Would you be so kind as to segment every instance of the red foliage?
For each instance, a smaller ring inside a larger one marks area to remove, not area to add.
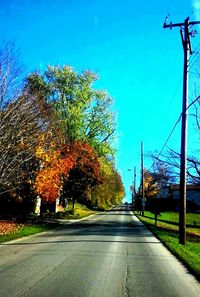
[[[86,143],[78,142],[74,142],[61,147],[52,145],[48,152],[40,146],[37,153],[37,157],[39,157],[41,161],[42,168],[37,174],[35,181],[35,188],[37,193],[40,197],[46,201],[55,201],[59,194],[60,189],[62,185],[62,177],[67,178],[69,171],[73,168],[78,167],[84,172],[88,174],[88,170],[91,176],[92,174],[97,180],[100,179],[99,170],[99,164],[98,159],[92,147]]]

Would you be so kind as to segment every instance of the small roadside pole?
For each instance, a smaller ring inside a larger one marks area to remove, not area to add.
[[[144,216],[145,206],[144,190],[144,146],[142,141],[141,144],[141,179],[142,195],[142,216]]]
[[[134,186],[133,190],[134,192],[132,198],[132,208],[134,205],[136,193],[136,166],[134,166],[134,180],[133,178]]]
[[[132,185],[130,187],[132,198],[132,210],[134,206],[134,204],[136,193],[136,166],[134,166],[134,170],[133,181]],[[132,169],[128,169],[128,171],[132,171]]]
[[[184,55],[183,79],[183,87],[182,110],[182,114],[181,137],[181,145],[180,176],[180,195],[179,218],[179,243],[185,246],[186,240],[186,177],[187,145],[187,121],[188,113],[187,115],[188,105],[188,75],[189,57],[192,53],[191,43],[190,40],[190,36],[194,37],[197,33],[196,30],[190,30],[190,28],[197,24],[200,24],[200,21],[190,22],[188,16],[183,23],[167,24],[167,17],[164,23],[163,28],[168,28],[172,29],[174,27],[179,27],[180,29],[181,38],[183,47]]]

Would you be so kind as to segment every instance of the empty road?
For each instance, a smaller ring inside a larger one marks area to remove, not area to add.
[[[200,285],[181,263],[143,226],[125,205],[124,206],[102,214],[98,214],[81,221],[72,224],[64,223],[60,228],[36,235],[0,245],[0,297],[6,297],[85,297],[158,297],[200,297]]]

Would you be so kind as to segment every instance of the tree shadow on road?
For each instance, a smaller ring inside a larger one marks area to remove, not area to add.
[[[112,220],[103,221],[99,220],[92,221],[88,219],[83,221],[70,224],[61,224],[58,228],[54,229],[49,232],[39,233],[34,239],[29,242],[18,242],[2,243],[1,245],[7,244],[12,245],[42,244],[47,243],[47,244],[58,243],[67,242],[65,243],[76,242],[107,242],[130,243],[135,243],[139,244],[144,243],[161,244],[155,238],[152,233],[147,230],[145,226],[138,221],[124,222],[120,222]],[[92,236],[96,236],[97,237],[91,240]],[[56,241],[51,239],[56,238]],[[121,236],[120,240],[117,239]],[[77,239],[74,238],[77,237]],[[28,238],[25,239],[28,240]]]

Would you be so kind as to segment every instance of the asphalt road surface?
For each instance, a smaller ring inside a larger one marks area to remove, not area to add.
[[[73,224],[65,223],[61,228],[0,245],[0,297],[47,297],[125,297],[129,296],[138,297],[177,297],[181,296],[188,297],[200,297],[200,284],[187,270],[131,213],[126,206],[102,214],[98,214]]]

